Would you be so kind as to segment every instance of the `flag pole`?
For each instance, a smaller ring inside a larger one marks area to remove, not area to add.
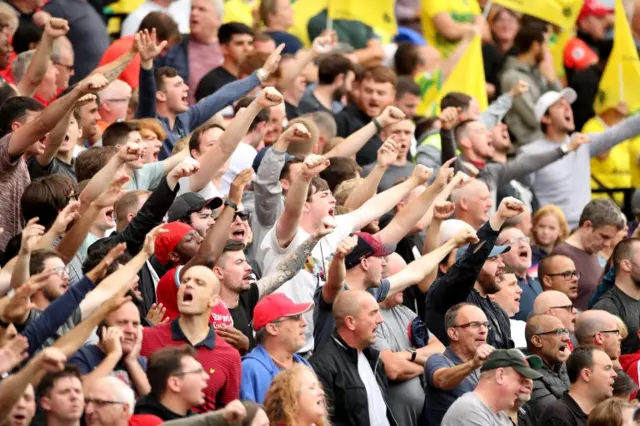
[[[326,31],[332,31],[333,29],[333,19],[329,16],[330,6],[331,1],[328,1],[327,4],[327,18]]]

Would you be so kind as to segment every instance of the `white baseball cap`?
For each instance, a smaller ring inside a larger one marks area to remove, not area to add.
[[[577,99],[577,94],[574,89],[570,88],[566,88],[559,92],[555,91],[549,91],[543,94],[538,100],[534,108],[534,113],[537,121],[540,122],[542,118],[549,108],[551,106],[557,102],[563,97],[569,104],[573,104]]]

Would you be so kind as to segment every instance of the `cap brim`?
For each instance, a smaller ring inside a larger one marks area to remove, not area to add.
[[[292,311],[282,316],[283,317],[290,317],[300,315],[305,313],[309,311],[314,308],[314,303],[312,302],[308,302],[310,303],[303,303],[292,305],[291,310]]]
[[[536,379],[543,377],[542,374],[535,370],[531,368],[527,367],[511,367],[515,370],[522,376],[533,380]]]
[[[511,246],[507,245],[496,245],[498,246],[494,246],[489,255],[488,258],[492,258],[508,252],[511,250]]]
[[[223,202],[222,198],[218,197],[215,197],[211,199],[207,201],[206,201],[203,207],[206,207],[212,210],[215,210],[222,206],[224,202]]]
[[[564,89],[560,92],[562,98],[564,98],[569,104],[573,104],[577,99],[577,94],[575,90],[569,87]]]

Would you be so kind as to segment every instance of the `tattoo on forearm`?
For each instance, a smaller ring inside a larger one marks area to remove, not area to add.
[[[258,281],[257,283],[261,296],[265,296],[275,291],[286,282],[294,277],[303,267],[305,262],[318,242],[315,237],[309,237],[293,253],[289,255],[279,263],[275,271]]]
[[[111,82],[118,78],[123,71],[129,64],[133,59],[136,56],[127,52],[121,63],[108,70],[103,73],[104,77]]]

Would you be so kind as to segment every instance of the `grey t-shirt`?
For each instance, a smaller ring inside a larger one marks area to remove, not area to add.
[[[400,166],[390,165],[385,172],[378,187],[378,191],[381,192],[386,190],[394,186],[397,182],[400,179],[411,175],[415,166],[415,165],[407,161],[406,165]],[[377,164],[374,162],[363,167],[362,175],[366,177]]]
[[[322,287],[318,287],[314,294],[314,310],[313,315],[314,333],[314,343],[315,351],[319,351],[324,344],[328,341],[335,327],[335,321],[332,314],[332,303],[327,303],[322,296]],[[384,301],[389,294],[390,286],[390,281],[384,278],[380,283],[379,287],[366,290],[372,294],[378,303]],[[346,283],[343,289],[348,290]]]
[[[631,297],[622,291],[616,286],[614,286],[598,300],[592,309],[599,309],[604,310],[621,318],[627,326],[629,331],[628,336],[621,344],[621,348],[622,354],[629,354],[637,352],[640,348],[640,340],[638,337],[638,331],[640,328],[640,301]]]
[[[397,352],[414,348],[408,334],[409,326],[418,315],[403,304],[390,309],[381,309],[381,314],[384,321],[376,330],[376,340],[372,347],[378,351],[389,350]],[[399,425],[416,425],[423,409],[425,394],[419,376],[405,381],[389,381],[387,396],[387,401],[392,412]]]
[[[468,392],[454,402],[446,413],[441,424],[443,426],[467,426],[471,425],[478,426],[512,426],[513,424],[507,414],[503,412],[495,413],[488,408],[475,392]]]

